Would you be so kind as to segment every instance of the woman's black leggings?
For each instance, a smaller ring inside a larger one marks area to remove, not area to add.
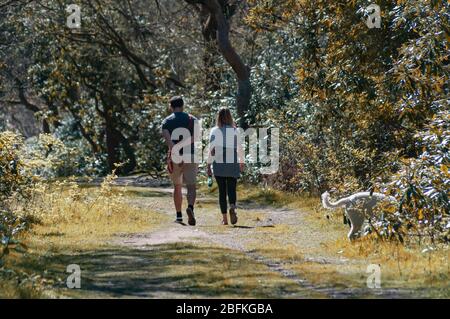
[[[236,205],[236,194],[237,178],[231,177],[227,177],[215,176],[215,178],[217,182],[219,190],[219,202],[222,215],[227,213],[227,193],[228,195],[228,200],[231,206],[232,205]]]

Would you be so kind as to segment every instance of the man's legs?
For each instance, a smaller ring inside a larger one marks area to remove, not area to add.
[[[183,170],[183,178],[187,188],[187,195],[188,207],[186,210],[188,217],[188,221],[189,225],[194,226],[196,222],[194,214],[194,206],[196,198],[196,178],[198,170],[198,165],[195,163],[185,163]]]
[[[174,186],[173,195],[174,204],[176,211],[176,222],[182,222],[182,212],[181,214],[182,206],[182,167],[178,164],[174,164],[173,171],[170,175]]]
[[[175,207],[177,212],[181,212],[182,208],[182,185],[174,185],[173,198]]]
[[[187,189],[187,197],[188,205],[192,206],[193,207],[195,203],[196,197],[196,185],[194,184],[188,184],[190,185],[186,185]]]

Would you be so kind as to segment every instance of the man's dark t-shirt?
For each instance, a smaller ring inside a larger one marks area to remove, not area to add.
[[[189,130],[192,137],[194,133],[194,126],[198,125],[197,118],[184,112],[174,112],[163,120],[161,128],[162,130],[167,129],[171,136],[173,144],[176,144],[182,140],[182,136],[177,137],[172,135],[173,131],[178,128],[185,128]],[[192,142],[191,149],[191,154],[194,154],[194,145]]]

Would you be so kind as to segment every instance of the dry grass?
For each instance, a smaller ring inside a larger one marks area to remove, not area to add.
[[[304,212],[300,215],[313,232],[323,234],[320,245],[310,247],[306,246],[287,246],[286,242],[309,239],[302,238],[295,227],[276,227],[271,230],[264,230],[263,242],[255,240],[251,246],[262,254],[266,255],[286,263],[288,267],[315,284],[320,285],[332,285],[347,287],[364,287],[368,276],[366,272],[368,264],[379,264],[382,272],[382,288],[400,288],[418,290],[425,296],[449,298],[450,294],[450,280],[449,249],[447,245],[431,247],[412,242],[407,245],[403,245],[396,242],[380,241],[374,235],[351,242],[346,237],[347,227],[342,225],[342,210],[330,211],[321,208],[320,200],[316,198],[297,196],[270,189],[262,189],[243,187],[239,195],[242,200],[250,202],[255,201],[262,205],[282,206]],[[317,256],[316,260],[304,256]]]
[[[242,253],[231,250],[206,245],[192,246],[184,244],[177,244],[178,248],[177,253],[172,255],[170,252],[166,258],[170,258],[174,266],[166,268],[164,276],[171,277],[182,277],[180,284],[184,287],[189,287],[192,292],[191,297],[219,296],[222,298],[277,298],[281,295],[298,294],[298,288],[295,283],[279,274],[269,270],[265,265],[256,262]],[[303,292],[304,297],[311,296],[311,293]],[[182,276],[186,274],[193,274],[189,276]]]
[[[28,233],[22,235],[21,240],[28,248],[26,254],[14,253],[8,256],[6,267],[25,273],[20,276],[27,279],[25,283],[18,286],[15,279],[10,280],[3,275],[0,284],[0,297],[9,298],[32,298],[40,296],[48,297],[50,295],[43,293],[42,286],[46,286],[45,273],[42,278],[39,269],[45,272],[46,266],[41,264],[44,260],[65,251],[75,253],[94,249],[99,250],[109,247],[114,236],[121,234],[127,234],[148,231],[159,226],[167,219],[164,215],[149,211],[131,207],[126,203],[122,190],[111,185],[112,177],[104,182],[100,188],[81,188],[74,182],[59,182],[48,185],[39,185],[35,190],[36,195],[31,205],[23,209],[30,215],[39,221]]]
[[[346,238],[347,227],[342,224],[342,215],[337,211],[332,212],[321,209],[318,199],[287,194],[271,189],[262,189],[239,185],[239,202],[251,208],[240,214],[240,225],[248,225],[251,236],[235,238],[236,242],[261,255],[278,262],[314,284],[338,287],[365,287],[367,276],[366,270],[368,264],[380,264],[382,271],[382,287],[408,288],[426,291],[423,295],[434,297],[449,297],[449,247],[441,247],[423,252],[426,247],[410,245],[405,246],[390,242],[381,242],[371,238],[364,238],[351,243]],[[152,194],[130,193],[130,188],[114,188],[107,182],[100,188],[79,188],[76,184],[63,182],[45,186],[37,197],[33,207],[28,207],[42,220],[24,240],[29,246],[29,252],[26,256],[16,255],[8,261],[16,269],[41,274],[53,287],[59,276],[65,276],[65,266],[75,258],[88,265],[92,260],[92,272],[102,272],[98,267],[98,262],[104,263],[105,267],[118,267],[122,264],[112,263],[112,258],[123,258],[123,263],[134,263],[127,270],[117,269],[117,282],[147,277],[154,269],[146,263],[140,271],[135,269],[144,256],[142,251],[113,247],[111,239],[118,234],[148,232],[167,222],[166,215],[131,207],[128,200],[134,197],[150,197],[148,201],[166,201],[168,197],[157,198]],[[190,287],[189,296],[196,297],[209,296],[232,297],[268,297],[285,296],[296,290],[290,281],[233,249],[229,251],[211,246],[187,246],[182,249],[175,244],[149,251],[148,260],[164,263],[164,274],[154,273],[161,278],[161,285],[178,285],[182,287]],[[50,297],[54,291],[42,291],[43,286],[34,284],[43,278],[18,286],[12,281],[4,280],[0,282],[0,296],[18,298]],[[210,219],[201,229],[216,234],[240,234],[232,228],[220,226],[216,203],[208,200],[198,205],[198,214]],[[269,207],[286,207],[298,211],[298,218],[291,224],[276,224],[274,228],[260,226],[271,214]],[[204,195],[217,192],[201,186],[199,193]],[[99,297],[99,294],[77,296],[75,292],[70,292],[70,297]],[[99,273],[99,277],[93,277],[95,282],[103,280],[103,273]],[[46,269],[53,269],[55,273],[45,274]],[[320,243],[309,245],[319,239]],[[164,282],[172,278],[175,282]],[[218,272],[218,266],[225,271]],[[126,295],[126,290],[119,293]]]
[[[39,216],[41,222],[34,227],[33,231],[25,237],[26,242],[40,251],[44,248],[49,246],[56,249],[63,249],[73,247],[80,249],[88,249],[108,244],[108,240],[117,234],[130,233],[135,233],[157,227],[165,220],[165,216],[160,214],[132,207],[124,200],[122,189],[110,186],[110,181],[106,181],[100,188],[80,188],[74,183],[63,183],[50,186],[37,205],[41,212]]]
[[[327,247],[328,251],[340,251],[344,257],[364,261],[365,267],[369,264],[379,264],[382,270],[385,286],[392,287],[400,286],[408,288],[421,287],[425,287],[441,289],[449,289],[450,279],[449,251],[448,246],[435,247],[430,249],[416,244],[406,246],[396,243],[381,241],[374,238],[363,238],[350,244],[347,240],[339,240]]]
[[[160,225],[164,219],[164,215],[154,213],[131,207],[125,204],[115,203],[114,210],[109,212],[109,208],[92,206],[85,203],[73,203],[69,206],[61,205],[59,209],[67,212],[67,217],[56,221],[51,218],[48,220],[43,220],[42,224],[35,226],[32,233],[27,236],[26,240],[39,250],[47,246],[51,246],[60,249],[75,247],[79,249],[88,249],[108,244],[108,240],[115,235],[125,233],[135,233],[149,230]]]

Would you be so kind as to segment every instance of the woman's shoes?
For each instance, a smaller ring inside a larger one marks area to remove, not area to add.
[[[235,205],[231,205],[230,209],[229,211],[231,224],[234,225],[237,223],[238,219],[236,212],[236,208]]]
[[[235,205],[231,205],[230,209],[229,210],[231,224],[234,225],[237,223],[238,219],[236,211],[236,209]],[[222,226],[223,225],[228,225],[228,219],[226,214],[223,214]]]
[[[227,216],[228,215],[224,214],[223,215],[222,225],[228,225],[228,221]]]

